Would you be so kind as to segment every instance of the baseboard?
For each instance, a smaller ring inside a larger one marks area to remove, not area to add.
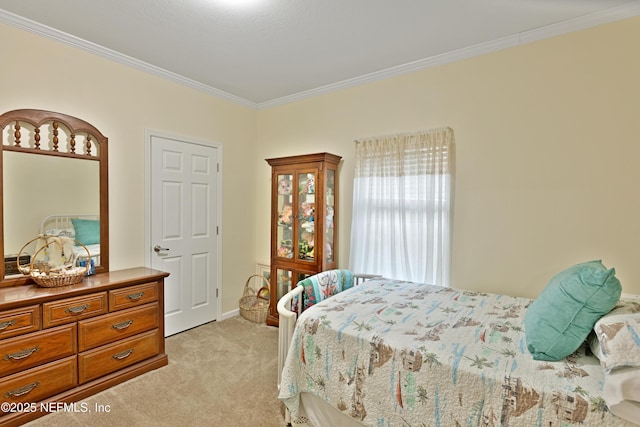
[[[222,314],[218,320],[222,321],[236,316],[240,315],[239,310],[239,308],[236,309]]]

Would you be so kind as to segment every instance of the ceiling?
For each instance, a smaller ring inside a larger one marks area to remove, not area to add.
[[[640,0],[114,0],[0,0],[0,21],[64,42],[255,108],[262,108],[479,54],[640,14]]]

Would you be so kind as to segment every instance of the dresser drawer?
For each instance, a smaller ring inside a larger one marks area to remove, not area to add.
[[[3,378],[0,382],[0,399],[4,402],[37,402],[53,395],[72,388],[77,385],[77,373],[76,356],[72,356],[64,359],[53,362]]]
[[[110,312],[144,304],[158,300],[158,282],[151,282],[143,284],[110,291],[109,292],[109,306]]]
[[[34,305],[16,309],[8,310],[0,312],[0,339],[27,333],[39,330],[41,325],[40,309],[38,305]]]
[[[133,364],[153,356],[159,354],[159,344],[162,337],[159,336],[159,330],[156,329],[121,341],[91,350],[85,352],[78,355],[78,369],[79,383],[82,384]]]
[[[43,304],[43,327],[46,328],[72,322],[86,318],[106,313],[107,311],[107,296],[105,292],[78,297],[64,299]]]
[[[159,306],[157,302],[149,304],[85,320],[78,322],[78,335],[79,351],[83,351],[116,341],[120,339],[132,336],[142,332],[157,328],[159,325]]]
[[[76,339],[76,324],[70,324],[25,335],[7,339],[0,341],[0,376],[4,376],[74,354],[77,352]]]

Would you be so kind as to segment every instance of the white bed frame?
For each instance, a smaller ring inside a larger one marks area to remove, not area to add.
[[[297,320],[302,311],[302,303],[297,304],[297,311],[292,311],[292,303],[295,297],[301,295],[304,289],[302,286],[297,286],[279,299],[277,305],[277,309],[279,317],[279,325],[278,368],[278,377],[277,386],[279,391],[283,368],[285,363]],[[367,280],[380,277],[382,276],[371,274],[354,274],[354,286],[357,286]],[[292,421],[289,412],[285,407],[285,422],[298,426],[305,426],[306,419],[301,419]]]
[[[43,234],[46,230],[55,229],[66,229],[73,228],[73,223],[72,225],[71,219],[81,219],[98,220],[100,215],[88,215],[84,214],[80,215],[76,214],[68,214],[64,215],[58,214],[56,215],[51,215],[43,218],[40,224],[40,233]]]

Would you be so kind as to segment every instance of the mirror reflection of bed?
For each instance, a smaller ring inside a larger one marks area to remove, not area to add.
[[[41,220],[37,237],[29,240],[14,254],[5,255],[5,277],[19,276],[23,273],[19,269],[29,266],[33,262],[42,261],[46,259],[48,264],[56,264],[53,259],[62,259],[67,260],[66,267],[79,266],[86,266],[88,262],[87,272],[93,275],[96,266],[100,266],[100,222],[99,215],[84,215],[67,214],[63,215],[49,215]],[[42,247],[46,245],[46,251]]]
[[[79,261],[93,260],[95,266],[100,265],[100,224],[99,215],[75,215],[51,215],[44,218],[40,225],[40,235],[60,237],[67,237],[73,239],[79,243],[72,246],[74,258]]]

